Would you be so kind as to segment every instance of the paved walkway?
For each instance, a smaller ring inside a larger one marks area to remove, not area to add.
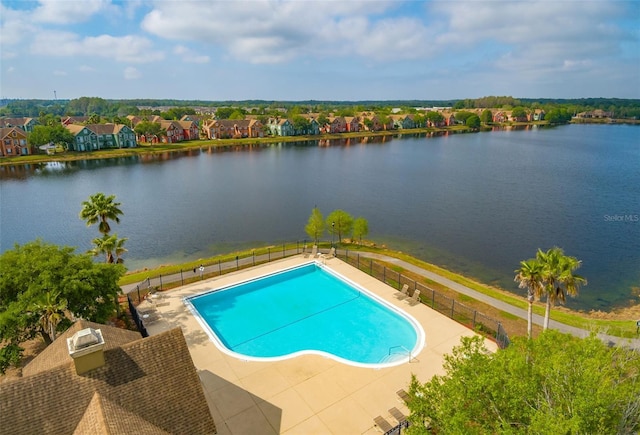
[[[394,366],[360,367],[345,364],[325,355],[307,354],[281,360],[262,361],[238,359],[214,344],[195,317],[184,304],[183,298],[314,261],[299,255],[258,266],[210,278],[176,288],[145,301],[140,306],[140,310],[153,310],[155,316],[149,318],[147,329],[151,336],[178,326],[182,329],[194,364],[200,377],[208,405],[220,435],[269,434],[297,435],[326,434],[351,434],[374,435],[381,433],[375,424],[379,416],[392,426],[399,423],[397,411],[408,416],[409,411],[397,392],[408,389],[412,373],[424,383],[435,374],[444,375],[443,360],[460,342],[461,337],[475,335],[473,331],[425,305],[413,303],[379,280],[338,259],[327,260],[324,266],[373,293],[388,304],[406,313],[421,325],[425,346],[418,346],[406,361]],[[486,338],[485,344],[489,350],[495,351],[498,345]]]
[[[486,295],[442,276],[396,258],[374,253],[361,252],[359,256],[380,260],[400,266],[405,269],[425,277],[449,288],[459,293],[463,294],[506,312],[527,320],[527,311],[511,305],[505,302]],[[580,337],[585,337],[589,335],[590,331],[564,324],[550,319],[549,326],[551,328]],[[640,339],[627,339],[600,333],[596,335],[607,343],[620,344],[640,350]],[[544,317],[533,313],[533,322],[538,325],[543,325]]]
[[[405,269],[437,282],[457,292],[468,296],[523,319],[527,320],[527,311],[516,307],[502,301],[486,295],[442,276],[399,259],[381,254],[366,252],[359,252],[360,257],[375,259],[398,265]],[[244,258],[233,261],[204,266],[203,270],[196,269],[168,275],[160,277],[150,278],[144,285],[145,290],[149,285],[160,287],[164,284],[176,282],[183,282],[188,278],[207,276],[225,271],[234,270],[244,266],[249,266],[256,263],[298,254],[296,249],[282,251],[275,250],[269,254],[269,258],[265,255]],[[596,335],[608,344],[621,344],[636,349],[640,349],[640,339],[628,339],[600,333]],[[554,329],[580,337],[585,337],[589,335],[590,331],[564,324],[550,319],[549,327]],[[134,296],[137,286],[136,284],[122,286],[123,293],[130,293]],[[544,317],[534,313],[533,322],[538,325],[543,325]]]

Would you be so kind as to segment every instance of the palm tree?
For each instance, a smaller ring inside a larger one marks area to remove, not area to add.
[[[59,299],[60,295],[60,291],[55,291],[51,292],[47,291],[38,298],[34,303],[31,308],[34,313],[39,316],[39,322],[42,328],[42,334],[48,345],[55,340],[57,327],[64,317],[67,309],[67,299]]]
[[[529,340],[532,336],[532,308],[536,295],[539,299],[543,294],[542,268],[542,264],[535,259],[530,259],[525,261],[520,261],[520,268],[514,271],[516,274],[514,281],[519,282],[519,288],[527,288],[528,292],[527,296],[528,304],[528,325],[527,332]]]
[[[110,236],[106,234],[101,238],[96,238],[92,240],[94,247],[89,252],[96,256],[103,254],[105,254],[106,258],[106,263],[110,264],[114,262],[113,252],[115,248],[117,240],[117,235]]]
[[[573,296],[577,295],[579,286],[587,283],[586,279],[579,275],[572,273],[581,266],[581,262],[574,257],[566,256],[561,248],[555,247],[545,252],[539,249],[536,255],[536,259],[541,263],[542,268],[543,292],[546,297],[546,308],[543,329],[547,330],[549,323],[551,304],[556,302],[565,303],[567,294]]]
[[[120,203],[114,201],[116,195],[105,196],[105,193],[97,193],[90,196],[88,201],[83,201],[82,205],[82,209],[80,213],[80,218],[86,221],[88,227],[99,222],[99,231],[106,236],[111,230],[108,220],[112,220],[119,224],[119,216],[124,213],[119,209]]]
[[[128,250],[123,245],[128,239],[126,238],[118,239],[117,234],[109,235],[105,234],[102,238],[96,238],[92,240],[94,247],[89,252],[96,256],[103,254],[105,254],[106,259],[106,263],[121,263],[124,261],[120,256]]]
[[[116,259],[116,263],[120,264],[124,262],[124,261],[121,257],[121,255],[128,251],[123,245],[129,239],[127,238],[123,238],[121,239],[117,239],[114,250]]]

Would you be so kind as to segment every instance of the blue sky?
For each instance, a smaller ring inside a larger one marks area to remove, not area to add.
[[[53,98],[68,99],[92,95],[108,99],[161,98],[215,100],[379,100],[414,99],[437,100],[509,95],[521,98],[571,98],[594,97],[640,98],[640,1],[566,0],[367,1],[201,0],[61,0],[21,1],[0,0],[0,96],[4,98]]]

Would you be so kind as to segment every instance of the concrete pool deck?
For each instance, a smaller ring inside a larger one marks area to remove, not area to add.
[[[420,322],[425,332],[426,340],[424,349],[409,362],[395,367],[376,369],[351,366],[317,355],[307,355],[276,362],[243,361],[225,354],[214,345],[181,299],[214,288],[221,287],[308,262],[308,258],[299,255],[191,284],[163,293],[161,298],[141,303],[139,310],[154,308],[159,315],[146,328],[151,335],[176,327],[182,328],[191,356],[200,376],[207,401],[219,434],[245,434],[249,433],[274,434],[379,434],[373,422],[375,417],[382,416],[393,426],[397,424],[388,411],[395,407],[408,415],[408,410],[396,395],[396,391],[408,388],[412,372],[424,383],[435,374],[443,374],[443,356],[459,343],[460,337],[474,335],[472,331],[424,305],[411,305],[404,300],[398,299],[396,290],[336,258],[326,261],[327,267],[366,288],[391,304],[402,309]],[[494,342],[486,340],[487,347],[492,350],[498,349]]]

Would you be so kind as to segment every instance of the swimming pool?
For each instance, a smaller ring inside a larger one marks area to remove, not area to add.
[[[305,353],[321,354],[351,365],[380,367],[401,364],[420,351],[424,345],[424,331],[415,319],[354,283],[347,280],[320,264],[313,262],[254,279],[189,297],[184,300],[215,344],[224,352],[241,359],[258,360],[271,360],[289,358]]]

